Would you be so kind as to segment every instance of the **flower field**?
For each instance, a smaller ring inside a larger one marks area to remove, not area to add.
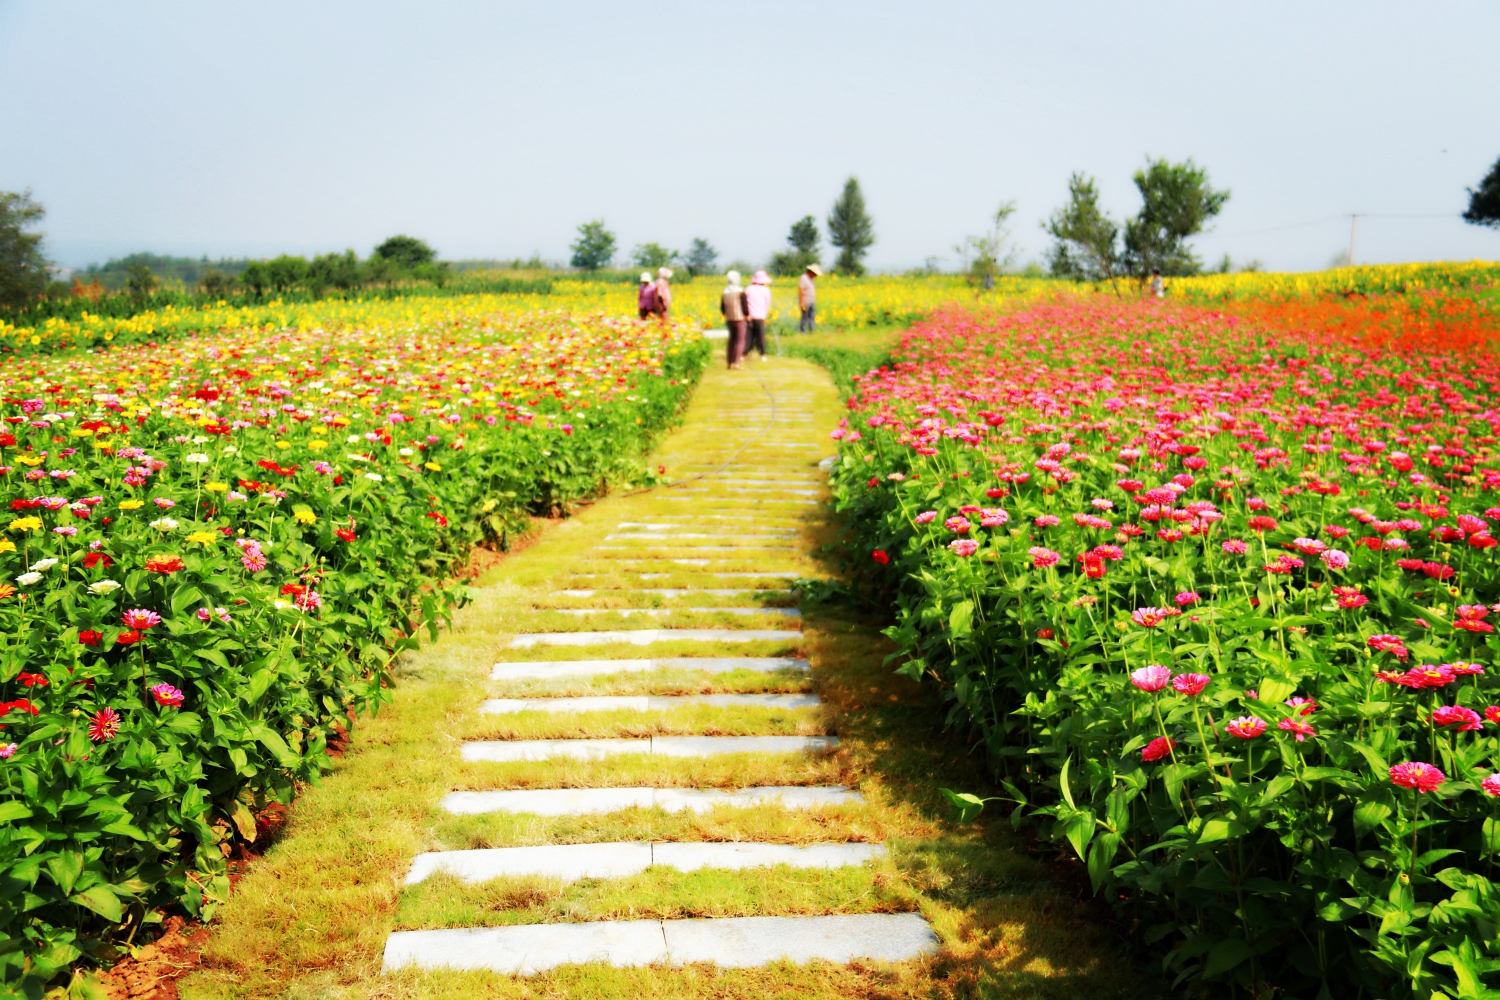
[[[506,541],[527,519],[636,476],[643,446],[670,421],[699,377],[709,349],[694,328],[623,321],[596,314],[497,313],[474,301],[367,303],[343,319],[255,316],[250,328],[149,346],[0,360],[0,818],[0,982],[34,990],[83,954],[104,959],[174,902],[206,915],[227,896],[226,856],[265,833],[257,822],[327,767],[329,741],[387,697],[390,662],[423,626],[433,632],[464,596],[454,575],[483,536]]]
[[[1500,983],[1500,892],[1493,881],[1500,840],[1500,693],[1494,624],[1500,617],[1500,414],[1497,358],[1470,350],[1384,352],[1381,344],[1339,328],[1274,324],[1203,308],[1097,298],[1052,302],[994,317],[944,311],[904,335],[890,365],[860,378],[841,439],[834,492],[850,523],[847,547],[859,591],[895,603],[900,672],[941,685],[952,723],[976,734],[1006,792],[996,800],[950,791],[960,814],[1000,807],[1077,859],[1096,892],[1120,908],[1135,940],[1183,987],[1212,996],[1233,988],[1288,997],[1489,997]]]

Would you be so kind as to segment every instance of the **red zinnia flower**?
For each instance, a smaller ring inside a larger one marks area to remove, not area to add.
[[[118,715],[112,708],[104,707],[97,712],[91,719],[89,727],[89,738],[96,743],[101,743],[112,739],[118,732],[120,728],[120,719]]]
[[[174,555],[170,556],[159,556],[149,557],[144,564],[147,571],[165,574],[175,573],[184,569],[184,562],[179,556]]]
[[[1141,755],[1143,762],[1153,762],[1168,756],[1177,744],[1168,737],[1159,737],[1154,739],[1143,748]]]
[[[132,630],[150,629],[160,623],[162,619],[160,615],[153,611],[142,609],[133,609],[125,611],[122,617],[123,624]]]
[[[1389,768],[1389,781],[1400,787],[1413,789],[1422,794],[1435,790],[1446,781],[1446,777],[1442,771],[1432,765],[1421,762],[1402,762]]]
[[[354,531],[346,528],[337,528],[333,532],[338,538],[346,542],[352,542],[356,540],[356,535]]]
[[[94,630],[88,629],[79,631],[79,643],[89,646],[97,646],[103,638],[102,632]]]
[[[1470,709],[1458,706],[1441,706],[1433,710],[1432,719],[1435,725],[1441,727],[1456,726],[1458,731],[1477,731],[1481,729],[1483,724],[1478,714]]]
[[[115,640],[118,645],[129,645],[140,641],[141,637],[141,631],[134,629],[129,629],[120,631]]]
[[[875,562],[881,565],[887,565],[889,562],[889,557],[885,551],[877,549],[872,552],[872,557]]]
[[[1291,719],[1283,719],[1278,724],[1278,729],[1295,734],[1296,742],[1304,742],[1307,736],[1317,736],[1314,727],[1307,723]]]

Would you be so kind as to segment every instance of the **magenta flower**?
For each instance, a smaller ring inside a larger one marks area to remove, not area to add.
[[[1301,696],[1293,696],[1284,702],[1287,706],[1300,710],[1296,713],[1300,716],[1309,715],[1319,707],[1317,703],[1312,699]]]
[[[1169,617],[1178,616],[1182,613],[1176,609],[1153,607],[1144,607],[1132,612],[1131,619],[1137,625],[1148,628],[1156,627]]]
[[[18,749],[18,744],[14,743],[0,745],[0,759],[8,759],[14,755]]]
[[[1295,719],[1283,719],[1278,724],[1278,729],[1294,734],[1297,742],[1303,742],[1309,736],[1317,736],[1316,731],[1312,725]]]
[[[1434,766],[1423,762],[1401,762],[1389,768],[1389,779],[1391,783],[1400,787],[1413,789],[1422,794],[1435,790],[1447,780],[1443,772]]]
[[[931,522],[937,518],[937,511],[928,510],[918,514],[915,519],[917,524],[926,524]]]
[[[112,708],[104,707],[91,718],[89,728],[89,738],[96,743],[101,743],[112,739],[118,732],[120,728],[120,719],[118,715]]]
[[[1225,724],[1225,730],[1228,734],[1240,739],[1253,739],[1263,734],[1267,728],[1266,721],[1254,716],[1241,716]]]
[[[1060,524],[1060,519],[1054,515],[1040,515],[1034,519],[1034,524],[1040,528],[1049,528]]]
[[[1150,665],[1131,672],[1130,677],[1131,683],[1139,689],[1149,693],[1153,693],[1161,690],[1167,686],[1171,679],[1171,673],[1168,667],[1161,665]]]
[[[972,524],[966,517],[959,515],[947,519],[944,523],[944,527],[948,530],[956,534],[966,534],[973,528]]]
[[[1350,556],[1339,549],[1329,549],[1321,553],[1319,557],[1327,569],[1337,571],[1347,568],[1350,563]]]
[[[1408,658],[1409,653],[1400,637],[1389,634],[1377,634],[1372,636],[1367,640],[1367,644],[1372,650],[1390,652],[1403,662]]]
[[[1211,681],[1211,676],[1204,674],[1191,673],[1175,676],[1171,682],[1172,686],[1177,692],[1191,696],[1196,696],[1202,692]]]
[[[162,619],[156,612],[144,609],[133,609],[125,611],[122,617],[122,622],[127,628],[137,630],[149,629],[161,623]]]
[[[1061,558],[1059,553],[1041,546],[1033,546],[1027,552],[1033,559],[1033,568],[1046,568],[1054,566]]]
[[[1248,546],[1244,541],[1236,539],[1231,539],[1224,542],[1221,547],[1224,552],[1237,555],[1242,555],[1248,553]]]
[[[150,688],[150,692],[158,704],[169,707],[180,707],[183,703],[185,695],[181,690],[167,683],[160,683]]]
[[[1143,748],[1141,755],[1143,762],[1153,762],[1168,756],[1177,744],[1168,737],[1159,737],[1154,739]]]
[[[1435,725],[1441,727],[1456,726],[1458,731],[1477,731],[1482,729],[1483,723],[1478,713],[1468,708],[1457,706],[1441,706],[1433,710],[1432,719]]]
[[[1175,595],[1174,599],[1176,604],[1180,607],[1186,607],[1200,601],[1201,597],[1198,593],[1191,591],[1185,591]]]
[[[958,556],[965,557],[972,556],[977,550],[979,546],[976,540],[965,538],[952,540],[947,547]]]
[[[1492,797],[1500,797],[1500,772],[1486,777],[1481,783],[1481,787],[1484,792]]]

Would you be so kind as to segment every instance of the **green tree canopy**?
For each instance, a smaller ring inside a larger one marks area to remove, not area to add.
[[[694,238],[684,258],[685,265],[690,274],[696,277],[709,274],[714,272],[718,254],[716,250],[704,238]]]
[[[1098,190],[1094,179],[1075,172],[1068,181],[1069,201],[1042,224],[1044,228],[1056,241],[1048,253],[1049,268],[1053,275],[1080,280],[1113,280],[1118,274],[1118,225],[1103,212],[1098,203]]]
[[[1008,222],[1017,209],[1014,201],[1001,203],[993,217],[990,230],[982,235],[968,237],[955,247],[955,251],[967,262],[966,269],[971,282],[980,283],[986,288],[993,287],[995,277],[1005,269],[1013,265],[1018,251],[1010,244],[1011,232]]]
[[[864,274],[863,258],[875,241],[873,221],[868,214],[864,197],[857,178],[851,176],[847,181],[840,196],[835,202],[827,220],[830,244],[839,249],[834,266],[840,273],[856,275]]]
[[[605,227],[604,221],[600,219],[581,224],[578,228],[578,238],[569,246],[572,251],[571,264],[575,268],[592,272],[607,266],[613,258],[616,246],[616,236]]]
[[[1469,207],[1463,215],[1464,220],[1472,224],[1500,228],[1500,159],[1498,159],[1483,179],[1478,189],[1467,189],[1470,196]]]
[[[1186,240],[1203,229],[1208,222],[1221,211],[1230,196],[1229,190],[1214,190],[1209,185],[1206,171],[1189,159],[1180,164],[1148,159],[1146,170],[1137,171],[1133,178],[1144,203],[1137,216],[1125,224],[1123,266],[1142,279],[1158,268],[1164,275],[1188,275],[1198,273],[1202,264],[1186,245]]]
[[[773,273],[781,276],[800,275],[807,267],[820,263],[819,245],[821,237],[817,223],[813,216],[809,215],[793,223],[787,238],[789,249],[773,253],[768,266]]]
[[[152,294],[159,287],[160,283],[154,272],[146,265],[142,263],[136,263],[129,268],[126,284],[127,292],[137,298],[144,298]]]
[[[678,257],[677,253],[654,242],[638,245],[632,249],[632,261],[634,266],[646,269],[655,270],[664,266],[670,266]]]
[[[0,191],[0,306],[20,307],[35,299],[46,287],[48,279],[48,263],[42,251],[42,234],[26,231],[38,225],[46,213],[44,208],[32,199],[30,190],[20,193]]]
[[[437,252],[422,240],[404,235],[397,235],[389,238],[376,247],[373,252],[374,256],[390,261],[403,268],[410,269],[433,262]]]

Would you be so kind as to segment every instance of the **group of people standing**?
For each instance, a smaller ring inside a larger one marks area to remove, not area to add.
[[[753,350],[758,351],[763,362],[766,358],[765,329],[772,303],[771,278],[765,270],[757,270],[748,288],[741,286],[741,274],[734,269],[727,273],[727,284],[721,295],[720,306],[727,328],[727,360],[729,369],[740,369],[743,358]],[[641,272],[638,294],[639,317],[643,320],[654,315],[664,322],[671,307],[670,267],[659,267],[656,278],[648,271]],[[797,283],[800,314],[799,331],[812,332],[816,325],[816,279],[823,274],[816,264],[807,267]]]

